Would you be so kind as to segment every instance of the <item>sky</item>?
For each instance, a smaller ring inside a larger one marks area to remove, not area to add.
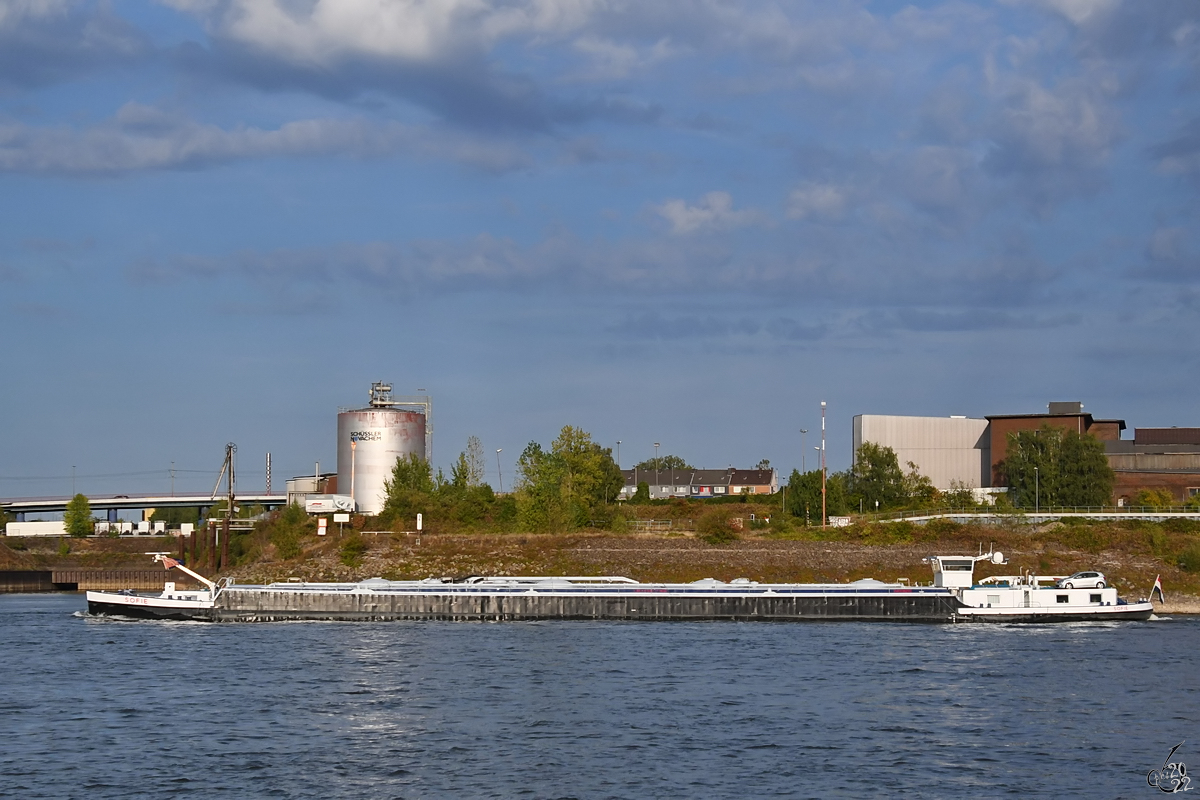
[[[735,0],[0,0],[0,497],[166,491],[209,490],[229,441],[238,444],[239,486],[261,489],[269,451],[275,490],[293,476],[334,469],[337,408],[365,404],[372,380],[433,396],[434,465],[447,468],[473,434],[489,453],[488,482],[511,487],[516,458],[530,440],[547,444],[569,423],[620,452],[622,465],[673,452],[699,467],[814,467],[825,400],[830,470],[849,465],[854,414],[969,415],[1042,412],[1050,401],[1084,401],[1086,411],[1136,427],[1200,425],[1200,4],[1192,0],[1008,0],[1004,2],[739,2]]]

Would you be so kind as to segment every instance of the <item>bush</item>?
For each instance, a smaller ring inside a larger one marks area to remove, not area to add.
[[[315,526],[303,508],[297,504],[290,504],[264,525],[267,530],[267,540],[274,546],[279,557],[288,560],[300,556],[303,550],[303,540],[306,534],[312,533]],[[244,551],[239,547],[238,552],[249,552],[251,548],[247,546]],[[231,545],[237,541],[236,536]]]
[[[949,519],[942,518],[928,521],[924,527],[927,532],[937,537],[948,536],[958,533],[965,527],[961,524]],[[895,525],[904,523],[891,523]]]
[[[1179,567],[1187,572],[1194,573],[1200,572],[1200,543],[1193,543],[1179,554],[1178,561]]]
[[[700,539],[710,544],[720,544],[738,540],[738,534],[731,523],[728,512],[718,507],[707,510],[697,522],[697,530]]]
[[[351,567],[355,567],[359,565],[363,556],[368,550],[368,546],[365,540],[359,534],[354,534],[347,538],[340,548],[340,561],[346,566]]]
[[[784,535],[793,532],[795,528],[795,523],[793,519],[780,513],[779,515],[772,517],[769,528],[771,534],[778,535]]]
[[[278,555],[285,560],[293,559],[299,556],[303,550],[300,531],[291,527],[279,526],[270,534],[270,541],[275,547]]]
[[[1175,518],[1166,520],[1161,523],[1162,528],[1173,533],[1193,533],[1200,532],[1200,522],[1190,519]]]

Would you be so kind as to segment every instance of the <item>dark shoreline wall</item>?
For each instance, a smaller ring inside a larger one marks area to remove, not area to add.
[[[0,593],[20,593],[61,591],[53,584],[53,573],[48,570],[12,570],[8,571],[0,571]]]
[[[113,590],[130,589],[144,591],[162,591],[166,581],[175,581],[180,588],[191,588],[195,583],[185,575],[160,569],[129,570],[77,569],[35,570],[0,570],[0,593],[57,592],[61,591],[70,592],[90,590]]]

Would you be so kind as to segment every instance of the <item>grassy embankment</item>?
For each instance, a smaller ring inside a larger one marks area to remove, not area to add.
[[[317,536],[314,522],[301,516],[278,515],[232,540],[230,574],[243,583],[300,577],[309,580],[349,580],[378,575],[394,579],[473,575],[623,575],[642,580],[692,581],[706,576],[726,580],[741,576],[762,581],[842,581],[870,577],[928,583],[932,573],[920,559],[933,553],[973,553],[992,544],[1010,558],[1008,567],[981,565],[978,576],[1031,570],[1048,576],[1096,567],[1128,596],[1144,596],[1159,573],[1169,594],[1200,596],[1200,524],[1187,521],[1152,523],[1136,521],[1051,523],[1044,525],[960,525],[941,521],[922,526],[905,523],[878,523],[823,530],[789,522],[749,523],[750,513],[762,518],[774,509],[753,504],[713,506],[682,504],[625,509],[626,519],[696,519],[700,533],[646,534],[631,532],[632,523],[614,525],[624,531],[583,531],[555,534],[469,530],[414,533],[399,531],[368,532],[379,522],[358,516],[342,535]],[[0,569],[44,569],[53,567],[146,568],[145,551],[176,549],[174,539],[0,540]],[[730,540],[712,518],[742,517],[744,529]]]

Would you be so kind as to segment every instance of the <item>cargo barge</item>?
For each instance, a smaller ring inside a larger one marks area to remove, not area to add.
[[[985,560],[1004,564],[1002,554],[931,557],[935,581],[926,587],[866,579],[844,584],[770,584],[741,579],[725,582],[709,579],[683,584],[638,582],[625,577],[481,577],[396,581],[374,578],[352,583],[317,583],[294,581],[264,585],[238,585],[227,579],[216,584],[163,553],[154,553],[155,560],[188,573],[206,586],[199,590],[180,590],[168,581],[162,593],[87,591],[88,613],[138,618],[224,622],[261,622],[295,620],[336,620],[377,621],[426,619],[495,621],[565,619],[671,621],[702,620],[764,621],[849,620],[947,623],[956,622],[1033,622],[1149,619],[1154,607],[1147,601],[1127,603],[1112,588],[1067,590],[1042,586],[1035,576],[1014,576],[976,585],[973,580],[974,563]]]

